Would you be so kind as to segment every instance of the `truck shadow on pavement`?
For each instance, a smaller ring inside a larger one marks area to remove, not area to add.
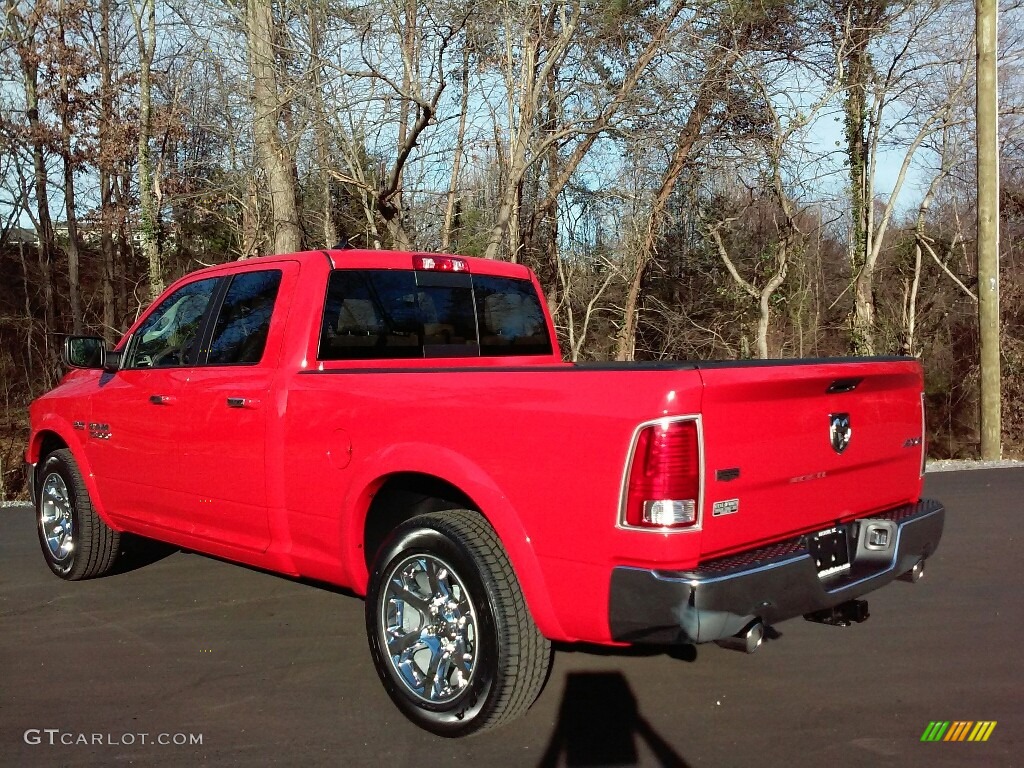
[[[121,539],[121,550],[115,565],[109,575],[118,575],[126,573],[148,566],[166,558],[180,551],[176,546],[132,534],[124,533]]]
[[[680,644],[674,645],[652,644],[639,644],[623,646],[606,646],[582,642],[569,643],[555,642],[553,648],[560,653],[580,654],[610,657],[636,657],[640,658],[666,655],[680,661],[695,662],[697,658],[697,648],[693,645]]]
[[[637,700],[623,675],[616,672],[575,672],[568,675],[555,729],[537,768],[612,766],[623,767],[650,764],[651,760],[642,756],[638,743],[643,745],[658,765],[674,768],[688,768],[688,764],[652,727],[639,711]]]

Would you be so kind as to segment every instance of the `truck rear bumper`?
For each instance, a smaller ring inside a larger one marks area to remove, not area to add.
[[[845,571],[821,578],[806,535],[703,564],[689,571],[665,571],[626,567],[613,569],[610,596],[610,627],[613,641],[632,643],[694,644],[732,637],[757,619],[769,624],[824,609],[830,608],[879,588],[907,572],[934,552],[942,535],[945,510],[937,500],[923,500],[916,504],[901,507],[849,523],[850,567]],[[870,531],[888,530],[886,547],[867,545]]]

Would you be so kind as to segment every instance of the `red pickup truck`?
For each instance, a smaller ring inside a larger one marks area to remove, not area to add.
[[[536,277],[524,266],[464,257],[360,250],[333,250],[260,258],[203,269],[174,282],[111,351],[98,338],[70,337],[64,351],[72,372],[31,406],[31,436],[26,458],[42,551],[53,573],[70,581],[103,575],[136,535],[293,576],[340,585],[366,596],[366,631],[377,672],[396,705],[417,724],[442,735],[459,736],[504,722],[527,710],[541,690],[549,668],[552,642],[695,644],[712,641],[752,652],[769,624],[800,615],[838,625],[867,617],[862,595],[899,577],[916,580],[940,540],[945,510],[921,495],[924,452],[922,376],[918,362],[896,358],[576,365],[564,363]]]

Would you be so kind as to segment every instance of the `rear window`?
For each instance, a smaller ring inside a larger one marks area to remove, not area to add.
[[[321,330],[318,358],[322,360],[421,358],[551,354],[552,349],[543,312],[531,281],[461,274],[396,270],[335,270],[330,276]]]

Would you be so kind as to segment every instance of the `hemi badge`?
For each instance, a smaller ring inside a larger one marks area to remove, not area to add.
[[[715,517],[727,515],[738,512],[739,504],[739,499],[731,499],[713,503],[712,515]]]
[[[728,482],[740,478],[740,469],[737,467],[733,468],[721,469],[716,471],[716,480],[723,482]]]

